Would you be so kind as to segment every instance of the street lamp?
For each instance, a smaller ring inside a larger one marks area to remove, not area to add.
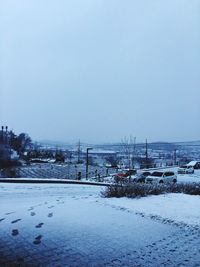
[[[92,150],[94,148],[87,148],[86,151],[86,179],[88,179],[88,170],[89,160],[88,153],[89,155],[89,150]]]

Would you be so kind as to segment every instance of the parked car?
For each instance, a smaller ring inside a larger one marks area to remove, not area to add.
[[[146,182],[150,182],[165,183],[171,182],[176,183],[177,181],[177,177],[174,172],[168,171],[156,171],[154,172],[150,175],[146,177]]]
[[[134,169],[127,169],[129,170],[125,170],[120,173],[115,174],[115,176],[122,177],[128,177],[132,175],[135,175],[136,174],[136,170]]]
[[[133,180],[135,182],[141,183],[145,183],[146,179],[146,177],[151,175],[151,172],[146,172],[148,171],[144,172],[143,172],[139,174],[137,174]]]
[[[193,167],[195,169],[200,169],[200,161],[192,161],[188,163],[187,166]]]
[[[113,177],[114,177],[114,181],[118,183],[119,182],[123,182],[121,183],[128,182],[130,180],[131,176],[131,175],[135,175],[137,171],[134,169],[127,169],[129,170],[124,170],[123,172],[115,174]]]
[[[185,165],[183,165],[179,167],[178,170],[178,174],[193,174],[194,172],[194,168],[191,166]]]

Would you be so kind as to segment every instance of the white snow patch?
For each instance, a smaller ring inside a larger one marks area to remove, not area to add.
[[[164,219],[169,219],[175,222],[187,224],[192,225],[196,225],[200,226],[200,196],[193,196],[191,195],[170,193],[170,194],[161,195],[157,196],[152,196],[134,199],[125,198],[111,198],[103,200],[105,204],[113,205],[116,207],[123,208],[136,213],[142,213],[148,216],[155,216],[160,217]]]

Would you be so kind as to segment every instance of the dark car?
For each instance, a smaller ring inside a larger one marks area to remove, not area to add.
[[[151,175],[151,172],[145,171],[147,172],[143,172],[135,176],[137,177],[134,178],[134,182],[143,183],[145,183],[146,179],[147,176]]]

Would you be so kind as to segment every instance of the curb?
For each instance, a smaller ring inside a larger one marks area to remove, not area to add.
[[[57,180],[51,179],[53,180],[41,179],[30,179],[8,178],[0,178],[0,183],[27,183],[42,184],[40,183],[47,184],[70,184],[85,185],[102,186],[109,186],[112,184],[105,183],[81,181],[69,180]]]

